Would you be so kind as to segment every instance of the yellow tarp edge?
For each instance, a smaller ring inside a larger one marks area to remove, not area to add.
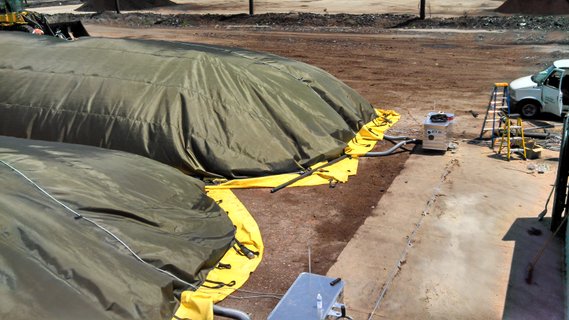
[[[214,269],[208,273],[207,280],[226,283],[235,282],[234,286],[226,286],[216,289],[207,288],[202,286],[196,291],[183,291],[181,298],[181,303],[175,314],[175,319],[194,319],[213,320],[213,304],[222,300],[243,285],[261,262],[264,248],[260,232],[257,223],[244,206],[230,189],[237,188],[275,187],[299,176],[295,173],[255,178],[237,179],[206,187],[206,191],[209,197],[213,198],[226,212],[236,227],[236,238],[251,250],[258,252],[258,257],[250,260],[233,249],[229,249],[222,259],[220,263],[232,265],[232,269]],[[400,118],[399,114],[391,110],[376,109],[377,118],[364,126],[348,144],[344,152],[355,157],[345,159],[327,167],[291,185],[292,187],[303,186],[311,186],[327,184],[332,181],[341,182],[347,182],[349,176],[356,175],[358,167],[358,154],[364,154],[372,150],[378,141],[383,139],[384,132],[396,123]],[[324,162],[311,167],[315,168],[321,166]]]
[[[233,193],[230,189],[217,189],[213,190],[206,188],[207,195],[213,199],[227,212],[228,216],[236,227],[236,232],[235,237],[245,246],[254,252],[259,252],[254,259],[250,259],[240,254],[232,248],[228,250],[220,262],[227,265],[231,265],[231,269],[219,269],[215,268],[209,272],[206,279],[212,281],[226,283],[236,282],[231,286],[225,286],[221,288],[215,289],[208,288],[204,286],[200,286],[197,291],[183,291],[181,298],[181,303],[175,315],[178,319],[196,319],[213,320],[213,304],[222,300],[239,288],[246,282],[250,275],[258,266],[262,259],[264,248],[260,231],[256,222],[245,207]]]
[[[366,124],[362,128],[348,144],[344,150],[345,154],[354,155],[364,154],[372,150],[378,141],[383,139],[384,132],[394,125],[400,118],[399,114],[391,110],[386,110],[376,109],[377,118]],[[343,160],[311,175],[291,185],[291,187],[321,185],[330,183],[332,181],[346,183],[349,176],[357,174],[358,162],[357,156]],[[275,187],[297,177],[298,173],[291,173],[289,174],[282,174],[263,177],[231,180],[212,186],[208,186],[209,190],[218,189],[249,188],[263,188]],[[325,163],[319,163],[311,167],[315,168]]]

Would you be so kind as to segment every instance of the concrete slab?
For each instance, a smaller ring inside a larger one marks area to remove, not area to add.
[[[388,191],[398,197],[383,197],[373,216],[368,219],[342,253],[328,275],[341,277],[347,282],[345,303],[358,319],[367,319],[379,299],[379,306],[373,319],[563,319],[564,291],[562,272],[562,247],[557,238],[549,245],[534,272],[531,286],[525,282],[527,265],[551,233],[546,222],[538,222],[535,217],[542,210],[549,191],[549,185],[555,181],[555,161],[545,161],[551,169],[547,174],[530,173],[527,168],[528,162],[520,160],[508,162],[496,157],[490,149],[484,146],[461,143],[457,153],[440,156],[413,155],[408,161],[405,169]],[[441,172],[445,172],[445,164],[451,170],[444,182],[440,182]],[[435,199],[431,208],[422,216],[429,200]],[[386,286],[385,295],[380,300],[381,288]],[[420,224],[415,234],[411,234],[415,224]],[[407,247],[406,237],[411,237],[411,246]],[[400,264],[399,259],[406,249],[407,253]]]
[[[380,294],[382,287],[400,256],[403,248],[407,245],[407,238],[412,232],[421,216],[426,203],[423,199],[429,199],[433,193],[432,186],[437,185],[440,179],[439,174],[451,159],[447,156],[438,154],[430,156],[420,156],[414,155],[409,158],[403,170],[393,183],[376,207],[372,216],[368,218],[345,248],[334,266],[329,270],[328,275],[340,277],[347,280],[345,295],[350,310],[360,310],[367,313],[372,309],[376,299]]]

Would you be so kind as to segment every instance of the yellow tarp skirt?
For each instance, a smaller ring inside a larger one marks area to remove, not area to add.
[[[236,228],[236,239],[251,250],[259,253],[256,257],[250,260],[233,249],[228,250],[222,259],[220,263],[232,265],[232,269],[214,269],[207,275],[207,281],[219,282],[232,285],[214,289],[202,286],[196,291],[186,291],[182,293],[181,303],[175,315],[178,319],[213,320],[213,304],[220,301],[240,287],[246,282],[249,276],[261,262],[264,249],[259,228],[251,215],[230,189],[236,188],[275,187],[296,178],[298,174],[292,173],[264,177],[232,180],[206,187],[207,195],[215,200],[226,211]],[[399,120],[400,115],[393,111],[376,109],[378,117],[363,127],[345,149],[345,153],[354,156],[340,161],[293,184],[292,187],[303,186],[311,186],[327,184],[331,181],[342,182],[347,182],[349,176],[357,174],[358,164],[357,155],[371,151],[377,142],[383,139],[384,132]],[[324,162],[311,167],[315,168],[321,166]]]
[[[349,176],[357,174],[358,164],[357,156],[371,151],[378,141],[383,139],[384,132],[387,130],[400,119],[400,115],[394,111],[375,109],[378,117],[363,127],[357,134],[355,138],[350,141],[344,151],[347,154],[355,156],[345,159],[325,168],[325,170],[319,171],[291,185],[291,187],[320,185],[327,184],[332,180],[336,182],[346,183]],[[298,173],[291,173],[263,177],[231,180],[222,182],[218,185],[208,186],[208,189],[220,189],[270,187],[276,187],[297,177]],[[326,163],[323,162],[312,166],[313,169]]]
[[[176,317],[183,319],[213,319],[213,304],[220,301],[240,287],[246,282],[250,275],[257,267],[260,263],[262,259],[264,249],[260,231],[256,222],[247,210],[230,189],[220,189],[218,190],[206,190],[208,196],[217,201],[222,208],[226,211],[236,228],[236,232],[235,237],[245,246],[254,252],[259,252],[254,259],[250,259],[242,255],[232,248],[228,250],[220,262],[226,265],[231,265],[231,269],[219,269],[215,268],[207,274],[207,281],[219,283],[232,284],[215,289],[208,288],[202,285],[197,291],[185,291],[182,293],[180,306],[176,312]]]

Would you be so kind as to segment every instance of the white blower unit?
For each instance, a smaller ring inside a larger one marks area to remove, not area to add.
[[[447,150],[451,141],[452,130],[454,119],[454,114],[439,112],[430,112],[424,121],[424,126],[423,143],[422,145],[423,149],[445,151]]]

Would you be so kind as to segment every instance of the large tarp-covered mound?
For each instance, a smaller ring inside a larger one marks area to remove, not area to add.
[[[569,14],[569,0],[506,0],[500,7],[495,10],[502,13],[529,14],[527,15],[564,15]]]
[[[50,37],[36,37],[23,33],[4,33],[0,38],[0,134],[44,140],[52,140],[91,145],[126,151],[146,156],[200,176],[248,177],[297,171],[310,165],[337,157],[362,126],[377,116],[369,102],[343,83],[322,70],[312,66],[273,55],[207,45],[119,39],[85,38],[69,42]]]
[[[117,1],[119,1],[120,10],[141,10],[159,7],[177,5],[174,2],[167,0],[103,0],[85,0],[83,5],[75,11],[94,11],[98,12],[107,11],[112,11],[116,10],[116,5]]]
[[[201,182],[163,164],[131,154],[85,146],[4,137],[0,137],[0,313],[4,319],[170,319],[175,309],[174,291],[186,288],[182,281],[199,284],[229,248],[234,235],[234,226],[225,213],[215,202],[204,194]],[[94,225],[89,219],[111,232],[132,249],[145,263],[138,261],[124,246],[102,229]],[[168,271],[178,277],[181,281],[161,272],[157,268]]]

